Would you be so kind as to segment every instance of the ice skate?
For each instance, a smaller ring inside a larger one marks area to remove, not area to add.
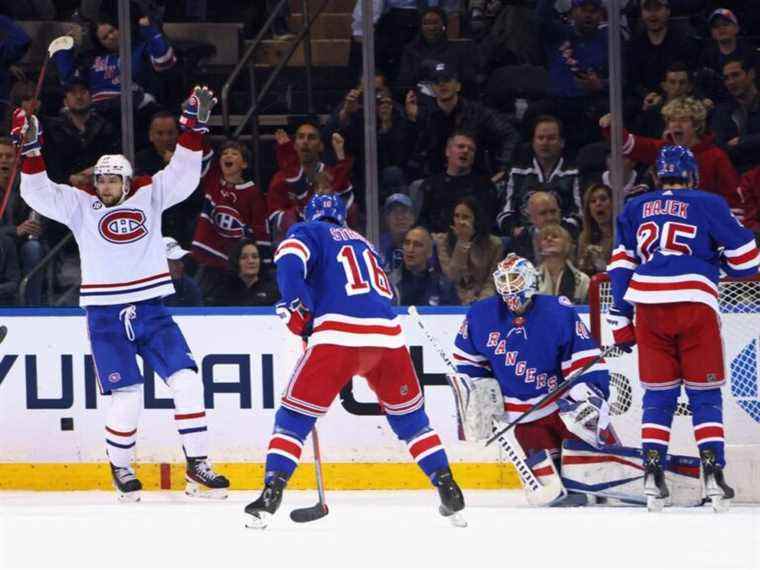
[[[270,520],[281,504],[283,492],[288,482],[283,473],[275,473],[274,475],[266,485],[260,496],[254,501],[245,507],[245,513],[251,516],[246,519],[246,527],[254,529],[265,529],[268,525]]]
[[[725,512],[729,510],[731,501],[734,497],[734,491],[725,481],[723,469],[715,464],[715,456],[713,450],[704,450],[701,454],[702,467],[705,489],[705,493],[711,502],[714,512]]]
[[[130,466],[124,467],[120,467],[110,464],[113,482],[116,489],[119,502],[126,503],[140,502],[140,493],[142,486],[134,471]]]
[[[467,527],[467,522],[463,517],[461,512],[465,506],[464,498],[461,489],[454,480],[450,470],[446,469],[436,473],[435,479],[441,502],[439,509],[441,515],[448,518],[455,527]]]
[[[188,458],[187,462],[185,494],[189,496],[216,499],[223,499],[227,498],[230,484],[227,478],[214,472],[208,461],[204,458]]]
[[[669,492],[665,482],[664,472],[660,463],[660,454],[655,450],[649,450],[645,459],[644,493],[647,498],[647,507],[650,512],[658,512],[662,510],[666,503],[669,497]]]

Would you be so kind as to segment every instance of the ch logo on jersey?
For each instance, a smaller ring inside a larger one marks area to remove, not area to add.
[[[143,211],[134,209],[120,209],[108,213],[102,218],[99,224],[99,232],[103,238],[112,243],[121,244],[132,243],[142,238],[149,233],[145,224],[146,217]]]
[[[225,205],[218,205],[213,208],[211,212],[211,217],[219,235],[226,238],[240,239],[244,237],[244,225],[240,219],[240,214],[236,209]]]

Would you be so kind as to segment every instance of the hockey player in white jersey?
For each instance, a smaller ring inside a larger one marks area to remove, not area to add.
[[[120,501],[136,501],[142,486],[132,467],[138,422],[143,400],[143,379],[136,361],[137,354],[161,376],[173,395],[175,409],[174,416],[187,461],[186,492],[192,496],[226,497],[230,481],[213,471],[208,459],[208,437],[203,385],[191,352],[179,328],[163,306],[162,298],[174,292],[165,254],[161,228],[161,212],[189,197],[199,183],[201,171],[201,140],[215,99],[208,87],[195,87],[185,106],[180,122],[184,132],[168,165],[152,177],[134,177],[130,162],[123,155],[104,155],[95,164],[93,186],[86,190],[52,182],[48,177],[41,151],[41,130],[37,118],[19,109],[14,113],[12,135],[23,155],[20,191],[22,198],[36,211],[69,227],[77,241],[81,258],[82,283],[80,291],[80,305],[86,309],[88,332],[101,393],[111,394],[111,404],[106,416],[105,441],[113,479]]]

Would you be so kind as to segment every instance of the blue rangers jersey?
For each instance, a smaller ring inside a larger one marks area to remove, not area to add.
[[[406,344],[400,323],[391,306],[393,292],[388,278],[381,266],[380,256],[370,242],[360,234],[348,228],[321,221],[294,224],[277,249],[274,259],[277,267],[277,279],[282,298],[286,304],[298,299],[308,308],[314,319],[309,345],[330,344],[345,346],[400,348]]]
[[[633,312],[632,303],[655,304],[681,302],[698,302],[706,304],[718,312],[718,285],[720,268],[733,277],[745,277],[757,274],[760,257],[752,232],[742,226],[732,214],[724,198],[711,193],[689,189],[676,189],[643,194],[629,201],[617,221],[617,243],[607,269],[610,276],[615,309],[630,317]]]
[[[507,421],[513,421],[551,391],[571,373],[587,364],[601,353],[568,298],[539,294],[535,294],[529,309],[521,316],[510,311],[500,296],[494,296],[472,304],[456,338],[454,356],[458,372],[473,377],[496,377],[502,390]],[[597,387],[608,397],[609,393],[609,375],[606,365],[602,363],[584,374],[581,380]],[[556,403],[552,402],[527,416],[521,423],[533,421],[549,415],[557,409]]]

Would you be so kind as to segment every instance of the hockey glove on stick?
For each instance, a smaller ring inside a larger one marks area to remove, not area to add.
[[[206,86],[196,86],[188,99],[183,105],[183,110],[180,119],[180,125],[185,130],[189,130],[200,133],[205,133],[209,130],[207,124],[212,109],[217,102],[212,91]]]
[[[632,347],[636,344],[635,331],[631,318],[621,311],[617,309],[611,308],[607,316],[607,322],[611,329],[616,347],[629,354],[632,350]]]
[[[36,116],[33,115],[29,116],[22,108],[18,108],[13,112],[11,132],[11,136],[16,146],[20,146],[20,153],[24,156],[40,156],[42,128]]]
[[[278,303],[275,307],[277,315],[283,320],[290,331],[304,339],[310,335],[312,327],[312,315],[300,299],[296,298],[288,303],[284,302]]]

